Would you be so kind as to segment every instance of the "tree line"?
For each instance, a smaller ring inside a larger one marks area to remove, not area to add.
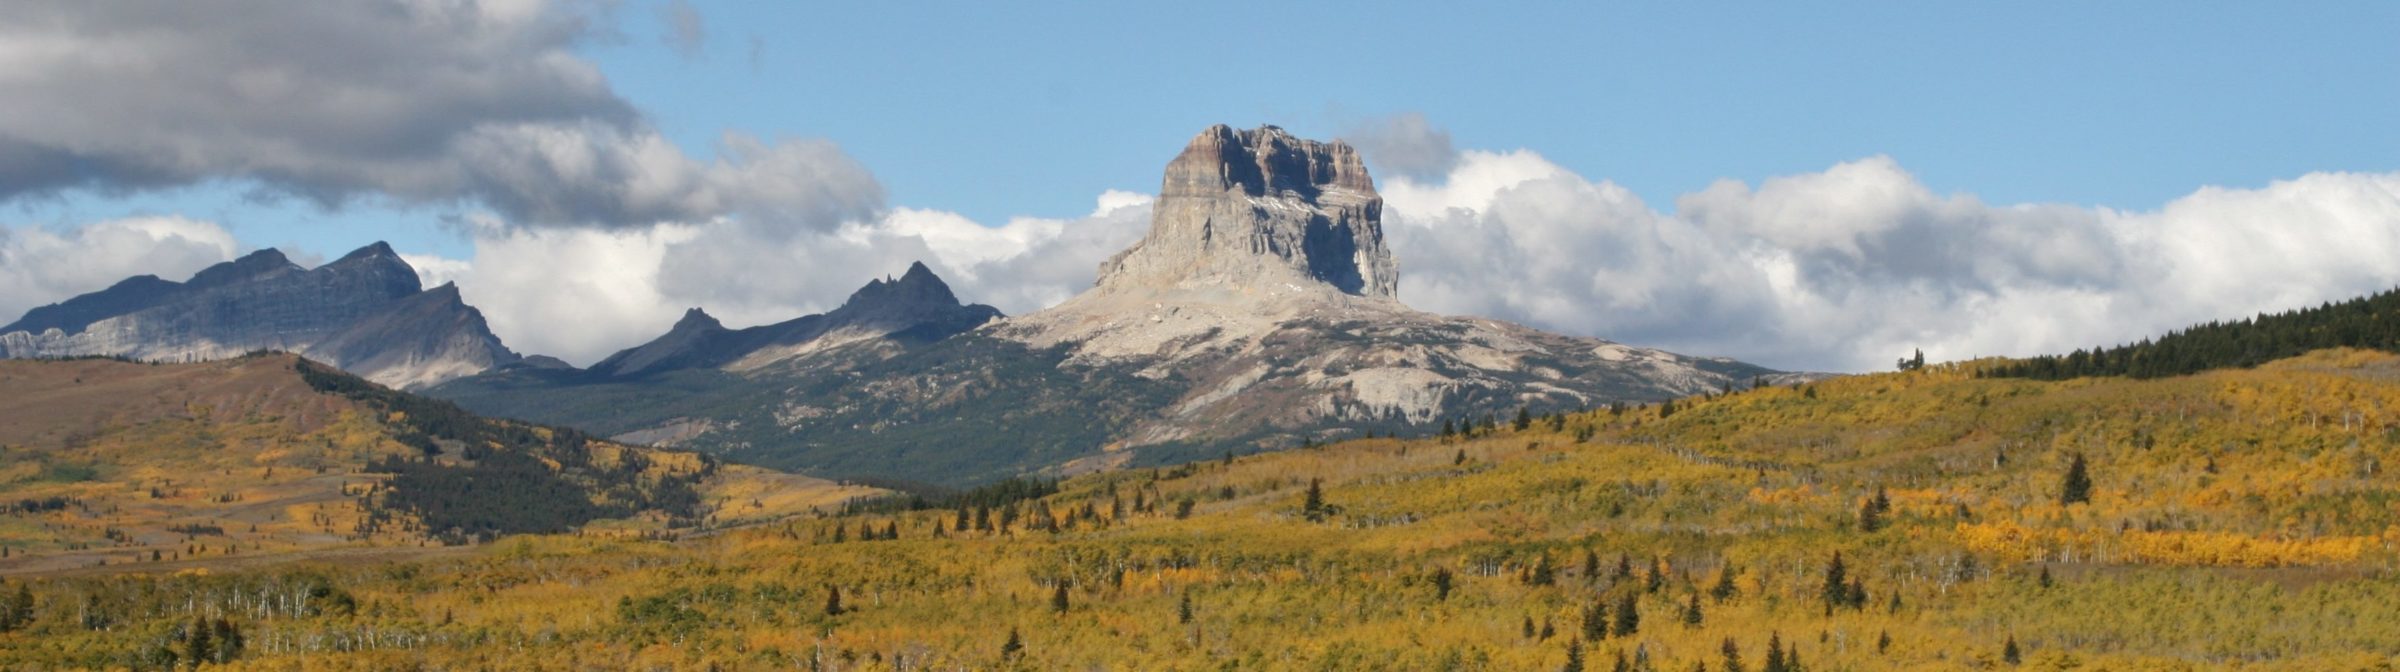
[[[2022,359],[1982,370],[1981,376],[2059,380],[2090,376],[2167,377],[2225,368],[2246,368],[2319,349],[2339,347],[2400,351],[2400,288],[2344,301],[2227,322],[2213,321],[2131,344]]]

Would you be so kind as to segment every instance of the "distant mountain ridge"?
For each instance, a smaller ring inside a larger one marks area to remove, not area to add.
[[[378,241],[314,269],[304,269],[272,247],[208,267],[181,284],[146,275],[131,278],[103,290],[31,310],[16,322],[0,328],[0,355],[12,358],[108,355],[150,360],[189,361],[220,359],[262,349],[296,352],[394,387],[421,387],[519,362],[522,358],[492,334],[479,310],[465,304],[452,284],[424,290],[415,271],[386,244]]]
[[[1382,201],[1356,152],[1344,143],[1299,139],[1272,125],[1241,131],[1220,125],[1201,132],[1167,165],[1150,232],[1141,241],[1100,265],[1095,287],[1055,307],[1013,318],[965,307],[921,263],[895,282],[873,281],[840,310],[767,327],[730,331],[696,308],[659,340],[614,355],[584,372],[504,370],[454,381],[428,391],[484,413],[569,425],[628,440],[698,448],[737,460],[827,476],[893,478],[963,486],[1034,471],[1067,473],[1277,448],[1371,432],[1423,432],[1444,421],[1640,402],[1805,378],[1723,358],[1701,358],[1542,331],[1493,320],[1428,314],[1400,303],[1400,277],[1381,228]],[[835,327],[871,314],[900,314],[866,329]]]
[[[692,308],[665,334],[648,343],[621,351],[589,367],[591,373],[612,376],[629,376],[674,369],[725,368],[748,371],[815,350],[855,340],[896,336],[924,341],[939,340],[1002,317],[999,310],[980,304],[962,304],[948,286],[920,261],[897,279],[877,279],[858,290],[838,308],[820,315],[805,316],[779,323],[736,330],[726,328],[701,308]]]

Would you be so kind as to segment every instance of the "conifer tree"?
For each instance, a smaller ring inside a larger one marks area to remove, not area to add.
[[[2063,506],[2089,502],[2092,488],[2092,484],[2084,456],[2080,453],[2076,453],[2072,457],[2068,471],[2063,481],[2060,500]]]
[[[1582,643],[1580,639],[1570,640],[1567,649],[1567,660],[1560,670],[1564,672],[1584,672],[1585,664]]]
[[[1051,599],[1051,606],[1054,613],[1063,614],[1069,611],[1071,606],[1068,582],[1062,580],[1057,583]]]
[[[1194,617],[1192,604],[1189,593],[1185,592],[1180,597],[1178,608],[1178,622],[1181,624],[1190,624]]]
[[[1619,638],[1637,634],[1640,620],[1636,595],[1630,591],[1622,594],[1613,610],[1614,622],[1612,633]]]
[[[1311,522],[1323,522],[1326,516],[1326,505],[1323,498],[1321,479],[1317,478],[1312,478],[1306,493],[1303,507],[1304,517]]]
[[[1691,593],[1682,614],[1682,621],[1687,627],[1696,628],[1703,624],[1703,616],[1699,593]]]
[[[1875,532],[1886,526],[1885,516],[1889,513],[1890,501],[1885,490],[1879,487],[1876,493],[1862,504],[1858,517],[1859,526],[1862,532]]]
[[[1598,579],[1602,570],[1599,558],[1596,551],[1587,548],[1582,562],[1582,575],[1588,581],[1594,581]]]
[[[1522,432],[1530,428],[1532,422],[1532,418],[1527,407],[1521,405],[1512,423],[1512,428],[1516,431]]]
[[[1535,565],[1527,578],[1527,584],[1537,586],[1548,586],[1555,585],[1555,570],[1549,553],[1543,553],[1538,558]]]
[[[828,597],[823,612],[828,616],[838,616],[845,611],[841,598],[840,592],[837,586],[828,586]]]
[[[1719,604],[1726,603],[1738,594],[1738,588],[1735,582],[1736,569],[1732,565],[1728,564],[1720,570],[1716,582],[1710,589],[1710,597]]]
[[[1590,641],[1603,641],[1609,636],[1608,610],[1606,605],[1600,599],[1595,599],[1582,610],[1581,627],[1582,639]]]
[[[198,669],[200,662],[213,661],[214,648],[213,631],[205,619],[196,618],[186,631],[187,657],[194,662],[194,669]]]
[[[1789,668],[1780,638],[1779,633],[1771,633],[1761,670],[1761,672],[1792,672]]]
[[[2037,581],[2037,584],[2040,588],[2047,589],[2053,586],[2053,580],[2047,565],[2043,565],[2040,570]]]
[[[1826,571],[1824,583],[1821,593],[1825,604],[1825,612],[1830,615],[1835,608],[1847,605],[1850,592],[1847,571],[1840,553],[1836,550]]]
[[[1742,660],[1738,643],[1731,636],[1723,639],[1720,648],[1722,659],[1721,667],[1724,672],[1746,672],[1746,668]]]
[[[2021,649],[2012,634],[2007,639],[2004,645],[2002,656],[2004,662],[2010,665],[2017,665],[2022,663]]]
[[[1644,577],[1644,593],[1656,593],[1663,587],[1665,579],[1663,563],[1660,559],[1654,556]]]
[[[1446,568],[1436,568],[1431,577],[1431,582],[1435,588],[1437,601],[1446,601],[1453,588],[1454,582],[1454,575]]]
[[[1891,638],[1887,631],[1880,631],[1876,643],[1876,651],[1879,655],[1887,652],[1892,642]]]
[[[1001,648],[1001,659],[1006,660],[1014,660],[1021,656],[1024,648],[1018,628],[1012,627],[1006,639]]]

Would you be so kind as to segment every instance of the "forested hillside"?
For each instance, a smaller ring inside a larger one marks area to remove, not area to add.
[[[199,657],[235,669],[1209,669],[1611,670],[2374,669],[2400,655],[2399,490],[2382,467],[2400,456],[2400,356],[2336,349],[2247,369],[2150,380],[2091,378],[2059,382],[1980,377],[1984,362],[1838,379],[1587,413],[1502,418],[1441,439],[1378,438],[1230,459],[1027,483],[951,500],[854,505],[855,514],[774,524],[678,542],[587,536],[518,537],[460,556],[369,566],[305,563],[220,573],[17,578],[0,592],[27,596],[0,636],[0,668],[62,665],[159,669]]]
[[[2064,355],[2043,355],[1982,368],[1986,376],[2060,380],[2085,376],[2126,376],[2148,378],[2188,374],[2212,369],[2250,367],[2324,348],[2357,348],[2400,352],[2400,290],[2390,290],[2350,300],[2226,322],[2211,322],[2131,344],[2077,351]]]

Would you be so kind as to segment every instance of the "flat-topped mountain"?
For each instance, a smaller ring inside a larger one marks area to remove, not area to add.
[[[1362,297],[1392,299],[1397,295],[1397,274],[1380,226],[1382,203],[1358,154],[1346,143],[1297,139],[1274,125],[1243,131],[1218,124],[1196,136],[1166,168],[1150,232],[1136,245],[1114,256],[1100,267],[1096,293],[1221,296],[1255,302],[1273,296],[1309,293],[1322,288]]]
[[[873,281],[841,309],[777,325],[730,331],[696,308],[668,334],[580,372],[513,369],[460,380],[431,391],[483,412],[571,425],[629,440],[693,447],[760,464],[826,475],[970,484],[1035,470],[1078,471],[1268,449],[1365,433],[1430,432],[1445,421],[1659,400],[1792,378],[1758,366],[1555,334],[1494,320],[1433,315],[1404,306],[1396,263],[1383,238],[1381,200],[1357,153],[1344,143],[1300,139],[1272,126],[1243,131],[1217,125],[1196,136],[1166,167],[1150,231],[1140,242],[1101,265],[1095,287],[1053,308],[1013,318],[959,302],[922,264],[896,281]]]
[[[0,356],[15,358],[106,355],[148,360],[189,361],[221,359],[263,349],[296,352],[390,386],[423,386],[517,362],[520,358],[490,332],[480,312],[462,302],[454,286],[423,290],[415,271],[381,241],[314,269],[303,269],[272,248],[204,269],[182,284],[142,275],[97,292],[31,310],[17,322],[0,328]]]

